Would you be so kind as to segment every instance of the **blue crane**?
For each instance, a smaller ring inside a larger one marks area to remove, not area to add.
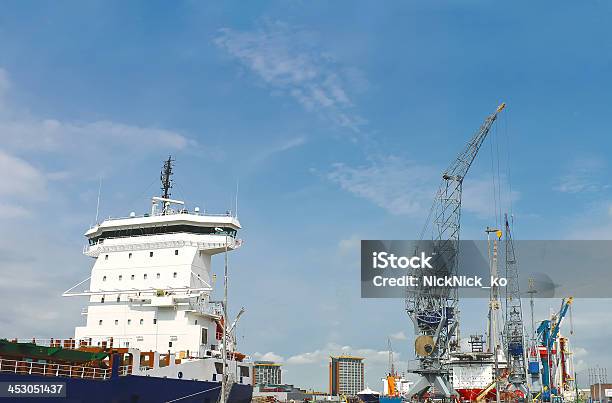
[[[537,337],[540,349],[539,356],[542,366],[541,372],[542,378],[542,401],[550,401],[551,395],[555,395],[559,392],[552,383],[550,363],[551,363],[550,357],[559,333],[560,326],[570,307],[573,301],[573,297],[563,298],[558,314],[550,320],[545,320],[541,322],[537,329]]]

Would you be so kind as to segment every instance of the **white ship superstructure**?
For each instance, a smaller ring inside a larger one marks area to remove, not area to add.
[[[133,213],[124,218],[109,218],[89,229],[85,234],[88,241],[83,253],[95,259],[90,277],[65,292],[64,296],[89,296],[89,302],[85,312],[86,324],[75,329],[76,345],[120,349],[129,349],[135,360],[148,375],[219,381],[222,377],[223,328],[226,328],[228,375],[231,381],[243,384],[251,384],[252,363],[235,350],[234,324],[229,327],[224,319],[223,302],[211,300],[215,278],[211,264],[213,255],[231,252],[242,245],[236,234],[241,227],[238,219],[229,212],[217,215],[201,212],[197,207],[190,211],[182,201],[170,199],[166,190],[165,197],[153,197],[150,211],[140,217]],[[88,282],[89,289],[77,290]],[[176,367],[178,363],[182,367],[179,372]]]
[[[89,338],[94,346],[109,342],[111,338],[119,347],[136,347],[143,351],[162,351],[181,352],[193,356],[204,356],[207,351],[219,350],[219,341],[215,336],[222,311],[221,303],[210,301],[213,278],[211,271],[211,255],[235,249],[239,243],[235,237],[240,225],[236,217],[206,215],[182,210],[156,214],[155,209],[151,215],[107,220],[86,232],[89,243],[84,254],[95,258],[90,280],[90,289],[78,294],[90,296],[86,325],[76,328],[75,336],[77,340]]]

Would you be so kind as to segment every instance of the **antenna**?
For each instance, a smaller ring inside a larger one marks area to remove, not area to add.
[[[165,161],[162,169],[160,177],[161,182],[162,198],[167,201],[170,197],[171,193],[170,191],[173,186],[172,174],[174,160],[172,158],[170,154],[167,161]],[[169,206],[169,202],[165,201],[163,203],[163,214],[166,214]]]
[[[97,198],[96,214],[95,219],[95,223],[97,226],[98,222],[99,215],[100,199],[102,182],[102,176],[100,176],[99,181],[99,186]]]

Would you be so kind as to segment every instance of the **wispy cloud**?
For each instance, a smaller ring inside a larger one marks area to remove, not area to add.
[[[265,160],[277,154],[281,153],[300,147],[306,143],[306,138],[303,136],[295,136],[297,137],[292,137],[266,147],[262,150],[260,152],[256,152],[253,157],[253,162],[260,162]]]
[[[258,29],[250,31],[240,31],[229,28],[222,28],[213,42],[258,77],[275,94],[280,94],[292,97],[307,110],[323,116],[339,126],[358,132],[366,120],[356,114],[346,86],[351,79],[353,69],[342,69],[331,55],[313,45],[316,36],[307,31],[281,22],[267,22],[262,24]]]
[[[602,159],[593,157],[591,158],[579,158],[572,162],[568,168],[568,172],[559,178],[554,189],[560,192],[567,193],[597,192],[611,188],[609,184],[604,182],[606,165]]]
[[[50,180],[56,180],[71,176],[70,169],[82,175],[90,171],[94,160],[98,175],[100,169],[109,170],[120,162],[145,155],[149,152],[159,150],[170,152],[197,146],[195,141],[184,135],[174,131],[161,128],[147,127],[107,120],[91,121],[72,121],[36,116],[30,113],[28,109],[9,101],[11,97],[9,92],[13,89],[8,73],[0,67],[0,147],[3,153],[1,157],[3,162],[18,168],[21,175],[29,175],[25,184],[14,179],[14,186],[29,186],[36,177],[45,176]],[[26,160],[31,156],[40,160],[43,155],[53,156],[56,161],[61,161],[62,171],[42,172],[38,175]],[[38,182],[44,181],[39,177]]]
[[[327,174],[327,178],[345,190],[369,201],[395,215],[403,215],[416,216],[427,213],[435,196],[436,188],[440,182],[440,174],[442,168],[419,163],[394,156],[389,156],[384,158],[371,159],[368,164],[354,167],[339,163],[335,164]],[[495,211],[494,204],[493,184],[491,179],[475,177],[466,180],[463,191],[464,209],[480,217],[493,216]],[[509,202],[508,197],[514,201],[518,199],[520,195],[516,190],[510,194],[502,194],[502,202]],[[501,178],[501,189],[509,188],[505,178]]]
[[[0,188],[0,196],[3,200],[0,203],[0,219],[13,219],[24,218],[30,216],[29,208],[34,203],[42,201],[46,198],[47,190],[47,179],[44,173],[23,159],[16,157],[5,152],[0,149],[0,172],[8,173],[9,175]]]
[[[438,182],[436,171],[430,167],[393,156],[371,160],[369,164],[355,167],[340,163],[334,164],[326,178],[335,183],[345,190],[369,201],[395,215],[415,215],[420,214],[428,208],[431,203],[433,193]]]

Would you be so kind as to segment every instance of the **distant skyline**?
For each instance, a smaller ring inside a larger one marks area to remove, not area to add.
[[[379,390],[388,360],[387,337],[391,338],[398,368],[405,369],[413,354],[413,329],[400,300],[368,300],[359,298],[359,240],[364,239],[414,239],[419,235],[442,171],[501,101],[508,103],[465,183],[462,239],[482,239],[497,210],[512,211],[517,239],[612,239],[610,92],[612,85],[612,4],[600,1],[494,4],[480,0],[457,3],[387,2],[383,3],[274,1],[217,3],[141,1],[123,2],[49,2],[5,1],[0,16],[0,252],[1,337],[68,337],[84,319],[80,314],[85,300],[60,296],[63,291],[88,277],[93,262],[82,254],[85,230],[94,223],[99,182],[102,177],[100,218],[146,212],[151,196],[159,193],[159,169],[170,153],[177,159],[173,196],[212,212],[234,209],[236,185],[244,246],[230,256],[230,311],[235,315],[242,305],[247,310],[239,325],[239,347],[254,358],[283,363],[283,380],[301,387],[327,390],[327,365],[330,354],[347,353],[365,357],[366,385]],[[611,300],[575,300],[573,343],[580,382],[586,382],[586,368],[610,363]],[[462,335],[486,331],[486,300],[462,302]],[[496,162],[499,157],[502,194],[494,200],[491,184]],[[536,317],[545,318],[561,301],[538,300]]]

